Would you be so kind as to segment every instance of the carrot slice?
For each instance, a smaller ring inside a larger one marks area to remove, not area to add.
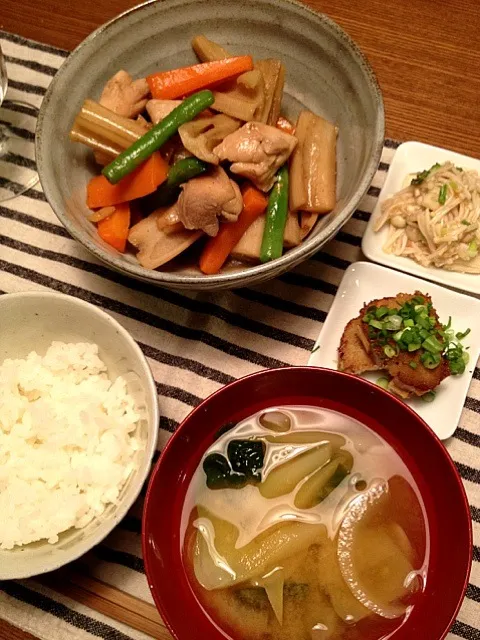
[[[289,134],[294,135],[295,131],[295,127],[288,119],[281,115],[277,118],[276,127],[277,128]]]
[[[239,241],[245,232],[250,226],[266,209],[268,202],[267,196],[251,185],[247,185],[242,191],[243,199],[243,209],[236,222],[226,222],[220,226],[219,231],[216,236],[209,239],[206,244],[201,254],[199,263],[201,271],[208,275],[217,273],[221,268],[225,262],[228,256]]]
[[[175,99],[226,81],[253,69],[253,57],[246,55],[219,60],[152,74],[147,77],[147,81],[154,99]]]
[[[130,207],[128,202],[116,205],[114,213],[100,221],[97,226],[98,233],[105,242],[116,249],[121,253],[125,252],[130,223]]]
[[[154,191],[162,183],[166,180],[168,172],[168,165],[158,151],[149,157],[145,162],[130,174],[121,179],[117,184],[113,185],[102,175],[96,176],[90,180],[87,186],[87,206],[92,209],[115,205],[148,195]]]

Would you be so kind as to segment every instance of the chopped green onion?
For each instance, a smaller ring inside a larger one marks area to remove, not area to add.
[[[471,329],[469,328],[465,331],[456,333],[456,336],[457,340],[463,340],[471,331]]]
[[[419,343],[412,343],[408,344],[408,351],[411,352],[415,351],[421,348],[422,345]]]
[[[447,197],[448,188],[447,184],[444,184],[440,187],[438,201],[440,205],[444,205],[446,203]]]
[[[458,191],[459,189],[458,185],[455,181],[451,180],[449,184],[454,191]]]
[[[397,309],[395,308],[390,308],[388,314],[389,316],[396,315],[397,313]]]
[[[396,315],[392,315],[387,318],[385,322],[385,328],[388,330],[392,331],[396,331],[400,329],[402,325],[402,320],[401,316]]]
[[[421,396],[421,397],[423,401],[428,403],[433,402],[436,396],[435,392],[431,391],[430,391]]]
[[[389,379],[385,377],[381,377],[377,379],[376,384],[384,389],[388,389],[389,383]]]
[[[466,226],[469,226],[470,224],[470,222],[468,220],[464,219],[461,221],[461,225],[462,224]]]
[[[409,362],[409,365],[412,369],[416,369],[418,365],[416,361],[413,360]]]
[[[414,323],[413,319],[407,318],[409,319],[405,319],[404,322],[403,321],[405,327],[414,327]]]
[[[457,171],[462,172],[463,172],[463,168],[456,166],[458,167],[455,167]]]
[[[388,307],[384,306],[380,306],[382,307],[377,308],[375,312],[375,316],[377,319],[381,319],[386,315],[387,315],[389,311]]]
[[[422,344],[422,347],[427,351],[433,353],[439,353],[443,351],[444,346],[435,336],[431,335],[427,338],[426,338]]]
[[[422,364],[428,369],[435,369],[440,365],[441,361],[441,355],[437,353],[424,352],[420,357]]]
[[[384,324],[381,322],[375,319],[371,319],[369,323],[370,326],[380,330],[384,328]]]
[[[402,337],[406,330],[404,328],[393,335],[393,339],[397,342],[400,342],[402,339]]]
[[[478,246],[476,241],[474,240],[473,240],[469,243],[468,248],[468,253],[471,258],[475,258],[478,253]]]
[[[411,185],[415,185],[413,186],[419,185],[428,177],[431,172],[432,171],[440,167],[441,165],[437,163],[435,163],[430,169],[419,172],[415,175],[417,176],[411,180]]]
[[[366,314],[365,314],[362,320],[364,321],[362,322],[369,323],[371,319],[372,320],[373,317],[372,314],[368,313]]]
[[[386,345],[383,349],[386,356],[390,358],[391,358],[397,355],[397,352],[395,348],[390,345]]]

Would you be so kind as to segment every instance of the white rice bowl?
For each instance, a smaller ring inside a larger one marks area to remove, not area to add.
[[[0,366],[0,512],[3,516],[0,531],[0,549],[9,549],[41,540],[56,544],[60,533],[72,528],[81,529],[104,512],[107,506],[118,504],[122,488],[138,464],[138,453],[146,444],[134,435],[139,422],[146,419],[146,409],[143,403],[139,407],[133,394],[128,392],[128,374],[109,380],[105,363],[99,357],[97,344],[53,342],[43,357],[32,351],[25,359],[6,359]]]

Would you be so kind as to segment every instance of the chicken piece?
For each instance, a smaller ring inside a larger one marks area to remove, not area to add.
[[[154,269],[170,261],[190,246],[201,236],[201,232],[183,230],[169,233],[165,229],[165,222],[170,222],[169,216],[172,216],[172,211],[176,206],[169,209],[158,209],[130,229],[128,239],[130,243],[138,249],[137,257],[139,264],[148,269]]]
[[[376,364],[368,352],[369,345],[367,340],[367,347],[363,342],[363,332],[360,318],[353,318],[346,326],[342,336],[338,352],[339,356],[338,361],[338,370],[357,375],[361,374],[367,371],[372,371],[382,368]]]
[[[157,124],[173,111],[176,107],[180,105],[182,101],[178,100],[173,100],[151,99],[146,104],[146,110],[153,124],[155,125]]]
[[[372,342],[368,336],[368,323],[359,322],[363,337],[362,342],[369,344],[369,353],[377,368],[386,370],[391,377],[389,389],[401,397],[406,398],[413,396],[421,396],[437,387],[451,373],[448,362],[445,357],[435,369],[427,369],[421,361],[422,349],[412,352],[400,351],[397,356],[390,358],[385,354],[383,346]],[[406,302],[410,302],[414,296],[422,296],[428,304],[432,302],[430,296],[417,291],[413,294],[400,293],[395,297],[389,297],[373,301],[364,307],[360,313],[360,321],[371,306],[400,309]],[[432,305],[430,316],[436,319],[436,328],[441,329],[438,315]],[[416,369],[409,366],[412,361],[416,363]]]
[[[286,162],[295,148],[297,141],[295,137],[272,126],[257,122],[249,122],[225,138],[213,151],[221,161],[226,160],[232,162],[231,171],[250,179],[260,190],[267,192],[272,188],[277,170]]]
[[[211,236],[215,236],[219,229],[218,217],[220,216],[230,221],[236,221],[243,208],[243,199],[238,185],[228,177],[222,167],[215,167],[209,174],[200,176],[190,180],[182,186],[182,191],[178,200],[178,211],[180,220],[187,229],[199,229]]]
[[[102,92],[99,103],[118,114],[129,118],[133,118],[139,115],[144,109],[147,103],[147,97],[149,93],[149,87],[145,78],[133,80],[129,73],[121,69],[107,82]]]

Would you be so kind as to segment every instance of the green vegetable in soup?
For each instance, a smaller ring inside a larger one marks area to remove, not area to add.
[[[328,442],[323,442],[316,446],[311,447],[272,469],[268,474],[266,478],[259,486],[259,490],[262,496],[266,498],[275,498],[289,493],[293,491],[299,483],[316,470],[328,463],[332,456],[332,445]]]
[[[280,411],[268,411],[261,415],[259,419],[259,423],[265,428],[275,432],[281,432],[279,433],[288,432],[291,428],[292,424],[290,419],[288,415]]]
[[[232,523],[217,517],[205,509],[199,507],[196,525],[198,529],[193,557],[195,574],[199,583],[207,590],[221,589],[230,586],[242,584],[250,580],[259,580],[274,568],[281,565],[285,560],[307,550],[314,540],[327,540],[327,530],[323,524],[312,524],[300,522],[287,522],[271,527],[266,531],[258,535],[248,544],[237,548],[238,530]],[[212,559],[212,550],[214,556],[221,559],[220,563]]]
[[[233,594],[237,601],[246,608],[256,611],[269,611],[270,607],[270,604],[264,588],[262,587],[245,587],[233,590]]]
[[[265,445],[262,441],[244,440],[233,440],[229,442],[227,449],[227,455],[234,472],[243,474],[254,482],[261,482],[261,470],[264,464]]]
[[[263,438],[268,442],[274,444],[302,444],[328,442],[335,448],[341,449],[346,443],[346,439],[340,435],[327,432],[315,431],[308,431],[298,430],[282,435],[268,435]]]
[[[294,503],[297,508],[302,509],[310,509],[317,505],[327,498],[334,489],[339,486],[344,479],[350,472],[353,466],[353,458],[351,454],[345,451],[340,451],[330,462],[310,477],[300,488],[295,497]]]
[[[244,440],[232,440],[227,446],[227,457],[217,453],[210,454],[204,459],[203,467],[206,477],[207,487],[212,490],[223,489],[237,489],[242,488],[249,484],[257,484],[261,482],[261,472],[264,462],[265,445],[262,441]]]

